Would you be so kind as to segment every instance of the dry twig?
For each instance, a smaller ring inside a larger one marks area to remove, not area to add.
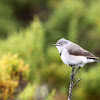
[[[73,86],[77,84],[81,79],[79,79],[74,83],[75,74],[79,71],[80,67],[74,72],[75,68],[75,66],[72,66],[72,72],[70,76],[71,81],[70,79],[70,81],[69,94],[68,100],[71,100],[72,98]]]

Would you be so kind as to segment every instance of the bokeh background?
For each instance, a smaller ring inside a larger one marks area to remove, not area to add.
[[[100,0],[0,0],[0,100],[67,100],[68,96],[68,91],[69,87],[70,79],[71,68],[67,66],[61,61],[60,56],[56,47],[52,46],[57,40],[61,38],[65,38],[78,44],[84,48],[95,54],[95,55],[100,57]],[[88,64],[81,68],[77,74],[76,73],[75,80],[81,78],[82,80],[74,87],[73,96],[73,100],[100,100],[100,63],[94,63],[92,64]]]

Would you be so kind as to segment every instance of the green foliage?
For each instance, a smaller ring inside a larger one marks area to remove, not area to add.
[[[21,100],[29,100],[27,99],[31,100],[35,100],[36,97],[34,96],[36,96],[36,93],[38,86],[39,85],[33,84],[34,85],[28,84],[26,88],[24,89],[22,93],[19,94],[18,99]],[[54,88],[47,96],[45,99],[46,100],[56,100],[54,98],[56,90],[55,92]],[[40,91],[42,92],[43,95],[43,93],[42,88]],[[37,94],[37,95],[41,95],[39,94]]]
[[[20,35],[14,35],[10,36],[4,43],[4,40],[1,41],[1,48],[0,55],[4,54],[5,53],[10,51],[10,52],[14,53],[18,53],[20,57],[21,57],[27,62],[30,64],[30,69],[31,67],[29,78],[32,82],[34,77],[35,77],[33,73],[35,72],[36,67],[40,67],[39,68],[43,66],[45,66],[44,50],[44,40],[45,42],[44,37],[44,29],[42,28],[42,24],[40,23],[38,19],[36,19],[30,26],[30,27],[25,30],[21,31],[20,30]],[[40,56],[37,56],[38,55]]]
[[[79,76],[83,79],[82,80],[80,87],[76,89],[76,93],[75,91],[74,96],[76,100],[81,100],[79,99],[84,100],[89,100],[90,99],[95,100],[100,98],[100,93],[99,89],[100,85],[100,79],[99,81],[100,73],[99,75],[100,71],[99,73],[100,68],[100,64],[98,64],[98,65],[92,68],[87,72],[83,71],[85,72],[81,72],[83,73]]]
[[[54,100],[55,90],[52,90],[50,94],[49,95],[45,100]]]
[[[35,95],[36,85],[34,84],[35,85],[28,84],[25,89],[24,89],[22,93],[20,93],[19,97],[18,95],[19,100],[29,100],[27,99],[31,100],[34,100],[33,97]]]
[[[71,70],[70,71],[70,67],[69,69],[68,67],[66,71],[66,66],[64,66],[61,64],[51,63],[53,64],[51,64],[47,67],[46,68],[42,68],[40,71],[41,78],[42,80],[41,81],[49,84],[50,87],[56,88],[56,86],[59,90],[61,88],[60,86],[61,84],[63,88],[66,84],[66,87],[69,86],[69,79],[71,78],[69,78]]]
[[[6,0],[0,0],[0,24],[1,22],[0,27],[0,37],[6,38],[10,35],[12,35],[14,31],[19,31],[19,29],[28,25],[29,25],[30,21],[34,20],[33,19],[33,15],[37,12],[41,15],[45,15],[45,16],[40,16],[43,20],[44,18],[45,20],[46,13],[42,12],[45,10],[46,12],[49,10],[45,8],[48,8],[47,1],[48,3],[48,0],[44,0],[44,2],[41,1],[43,0],[10,0],[4,1]],[[42,10],[40,6],[43,5]]]
[[[14,32],[13,31],[17,30],[18,26],[19,28],[19,23],[18,25],[17,20],[16,21],[13,14],[13,10],[12,7],[8,4],[3,1],[5,0],[0,0],[0,24],[1,22],[0,27],[0,37],[7,37],[9,33],[10,35]]]
[[[100,15],[99,13],[100,5],[100,1],[94,1],[92,0],[88,2],[86,1],[80,0],[63,0],[58,7],[56,7],[54,11],[51,15],[46,23],[45,22],[46,31],[48,34],[46,36],[47,45],[51,43],[51,42],[53,43],[60,38],[65,37],[70,40],[81,45],[86,46],[86,47],[89,51],[90,49],[91,48],[95,48],[95,51],[98,51],[98,46],[97,46],[100,40],[100,32],[99,25],[100,27],[99,19]],[[93,49],[91,50],[94,51]],[[81,38],[82,36],[82,40]],[[52,38],[52,42],[51,40]],[[87,47],[86,45],[87,43]]]
[[[34,23],[31,25],[29,32],[31,33],[32,30],[33,39],[32,44],[32,45],[33,48],[32,53],[30,57],[31,60],[30,65],[31,67],[30,80],[33,80],[34,75],[33,77],[33,72],[35,72],[35,68],[38,67],[38,68],[45,67],[45,63],[44,52],[44,47],[43,49],[44,45],[44,41],[45,41],[44,37],[45,33],[43,28],[42,25],[38,19],[35,19]]]
[[[50,45],[52,46],[48,47],[47,54],[47,62],[49,63],[56,62],[60,64],[61,64],[62,60],[61,62],[60,56],[58,51],[57,53],[57,49],[55,49],[55,46]]]
[[[16,55],[7,54],[9,55],[4,55],[0,60],[0,98],[4,98],[2,99],[6,100],[11,97],[12,97],[15,92],[16,94],[16,88],[19,86],[20,80],[23,81],[28,79],[28,75],[29,71],[28,67],[30,66],[26,65],[25,65],[23,60],[18,58],[19,57],[15,54]]]

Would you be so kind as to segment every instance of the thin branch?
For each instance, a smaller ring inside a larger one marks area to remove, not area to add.
[[[70,81],[69,94],[68,100],[71,100],[72,96],[73,87],[74,75],[75,75],[74,72],[75,66],[72,66],[72,72],[70,76],[71,81]]]
[[[74,86],[82,79],[78,79],[73,85]]]
[[[81,67],[80,67],[73,73],[76,74]]]
[[[72,73],[70,75],[70,80],[69,93],[68,100],[71,100],[72,98],[73,86],[78,83],[81,79],[77,80],[74,84],[73,80],[74,81],[75,74],[79,71],[80,67],[74,72],[75,68],[75,66],[72,66]]]

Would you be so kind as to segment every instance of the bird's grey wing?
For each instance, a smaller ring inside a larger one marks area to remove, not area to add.
[[[71,45],[67,47],[69,54],[77,56],[84,56],[88,58],[88,59],[92,59],[97,60],[100,58],[98,57],[97,57],[91,53],[84,49],[78,45],[73,43],[71,43]]]

